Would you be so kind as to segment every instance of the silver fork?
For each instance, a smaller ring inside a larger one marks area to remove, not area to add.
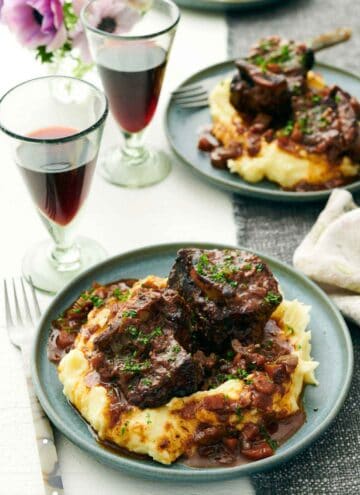
[[[187,85],[183,86],[176,90],[171,93],[171,98],[173,102],[183,108],[193,109],[205,107],[209,105],[208,96],[208,92],[204,86],[200,83],[194,83],[196,84]]]
[[[43,410],[36,396],[33,386],[30,373],[30,343],[36,321],[41,315],[40,308],[34,287],[30,282],[31,299],[28,298],[23,278],[20,279],[21,290],[17,290],[15,280],[16,279],[12,279],[12,292],[4,278],[4,300],[6,324],[10,341],[16,347],[21,350],[27,387],[31,408],[43,481],[44,493],[47,495],[60,495],[64,493],[57,453],[52,429],[50,423]],[[13,296],[13,305],[14,311],[11,311],[10,298],[11,291]],[[33,308],[31,313],[30,306],[31,304]],[[32,317],[32,312],[35,318]]]

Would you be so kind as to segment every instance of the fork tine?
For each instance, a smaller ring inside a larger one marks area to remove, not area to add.
[[[184,100],[185,101],[192,98],[203,96],[207,96],[207,95],[206,91],[202,90],[198,90],[198,91],[190,93],[175,95],[173,95],[172,99],[177,102],[180,101]]]
[[[179,106],[182,108],[197,108],[204,107],[208,106],[208,99],[201,99],[199,100],[192,100],[188,102],[184,103],[179,103]]]
[[[31,289],[32,295],[35,311],[36,318],[40,318],[41,314],[41,312],[35,289],[31,276],[29,276],[29,282]]]
[[[23,325],[21,312],[20,309],[17,294],[16,289],[15,280],[16,279],[12,278],[13,292],[14,295],[15,309],[17,323],[20,327],[21,326]]]
[[[177,95],[183,94],[187,92],[191,92],[195,90],[202,89],[204,89],[203,88],[201,84],[192,84],[194,85],[189,85],[179,88],[172,92],[172,96]]]
[[[3,280],[4,291],[5,311],[6,322],[6,326],[9,328],[14,327],[14,324],[12,319],[10,306],[9,299],[8,289],[6,279]]]
[[[25,312],[26,321],[32,325],[33,325],[33,322],[31,314],[27,296],[25,289],[23,278],[21,276],[21,282],[23,297],[24,302]]]

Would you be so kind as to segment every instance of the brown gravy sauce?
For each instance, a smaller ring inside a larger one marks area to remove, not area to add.
[[[182,456],[177,462],[181,463],[193,468],[204,468],[231,467],[252,462],[254,461],[248,458],[240,452],[240,441],[233,452],[229,455],[224,454],[224,442],[227,440],[219,437],[216,442],[210,446],[214,454],[201,455],[198,449],[190,456]],[[291,416],[272,424],[271,434],[267,439],[281,445],[302,427],[305,421],[305,413],[301,411]],[[278,356],[291,351],[286,341],[277,336],[281,324],[273,319],[270,319],[265,326],[263,340],[263,342],[269,341],[270,338],[273,343],[272,348],[266,351],[267,358],[274,361]],[[100,440],[97,434],[87,422],[82,418],[87,425],[90,432],[93,437],[101,447],[117,455],[139,460],[150,460],[149,456],[134,453],[110,441],[106,441]],[[112,417],[114,424],[118,420],[121,412],[132,406],[127,401],[125,397],[120,397],[114,396],[113,405]],[[58,333],[57,329],[53,329],[54,334],[50,344],[51,351],[57,353],[64,352],[64,348],[57,348],[56,342]],[[118,284],[125,284],[129,287],[136,281],[122,280],[108,285],[109,291]],[[78,409],[68,400],[70,406],[79,414]],[[100,383],[107,388],[112,388],[110,383]],[[219,456],[215,453],[219,451]],[[108,295],[104,292],[103,296]]]
[[[210,160],[213,167],[224,170],[228,170],[227,164],[228,160],[240,157],[244,151],[243,146],[235,142],[230,144],[226,147],[221,144],[211,133],[211,131],[207,130],[200,135],[198,142],[198,149],[203,152],[210,153]],[[341,176],[319,183],[311,183],[304,181],[297,182],[293,187],[281,187],[284,191],[299,192],[311,192],[331,189],[350,184],[359,179],[359,175],[349,177]],[[260,144],[261,134],[254,133],[249,135],[249,144],[247,150],[248,155],[252,157],[256,156],[260,150]],[[296,149],[295,143],[289,139],[277,138],[278,145],[286,151],[291,154],[298,156]],[[268,140],[265,132],[263,135],[269,143],[272,139],[276,129],[268,129],[272,134],[272,138]]]
[[[214,459],[200,455],[197,452],[189,457],[183,456],[176,462],[192,468],[204,468],[233,467],[253,462],[239,452],[237,453],[235,462],[223,464]],[[300,410],[299,412],[291,416],[277,422],[277,431],[271,435],[271,439],[276,441],[280,446],[284,443],[300,429],[306,421],[306,416],[304,411]],[[91,435],[102,448],[112,453],[120,456],[137,460],[152,460],[149,456],[132,452],[123,447],[121,447],[113,442],[106,440],[101,440],[97,433],[85,419],[81,416],[82,419],[86,424]],[[69,404],[76,413],[80,414],[75,406],[68,400]]]
[[[189,457],[184,457],[178,462],[181,462],[187,466],[194,468],[208,468],[231,467],[251,463],[255,461],[250,460],[239,452],[236,453],[235,461],[230,463],[220,463],[218,460],[207,457],[203,457],[197,452]],[[302,411],[299,412],[291,416],[277,422],[277,431],[271,435],[271,439],[276,441],[280,446],[284,443],[302,427],[306,419],[305,413]]]

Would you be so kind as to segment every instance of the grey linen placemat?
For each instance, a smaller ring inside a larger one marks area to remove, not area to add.
[[[349,395],[338,417],[329,429],[318,441],[292,461],[280,468],[273,471],[252,476],[252,481],[257,494],[306,495],[319,495],[323,494],[350,495],[360,494],[360,328],[349,325],[354,345],[355,359],[354,377]],[[347,43],[319,54],[318,59],[360,74],[360,0],[299,0],[285,2],[281,5],[257,12],[249,12],[236,15],[232,13],[227,18],[229,29],[228,47],[230,56],[235,57],[246,53],[249,46],[260,37],[273,34],[278,34],[291,38],[305,40],[315,35],[340,26],[349,26],[353,28],[353,39]],[[276,203],[244,198],[234,195],[233,200],[238,244],[273,255],[291,264],[293,252],[312,225],[323,207],[322,203],[298,205]],[[360,194],[356,198],[360,202]]]

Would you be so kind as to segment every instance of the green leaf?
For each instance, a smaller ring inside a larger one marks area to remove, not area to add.
[[[41,63],[51,63],[53,60],[53,53],[51,52],[47,52],[45,44],[41,46],[38,46],[36,50],[36,59],[40,59]]]
[[[67,30],[70,31],[75,27],[78,21],[78,16],[75,14],[72,3],[71,1],[65,1],[63,7],[64,23]]]

